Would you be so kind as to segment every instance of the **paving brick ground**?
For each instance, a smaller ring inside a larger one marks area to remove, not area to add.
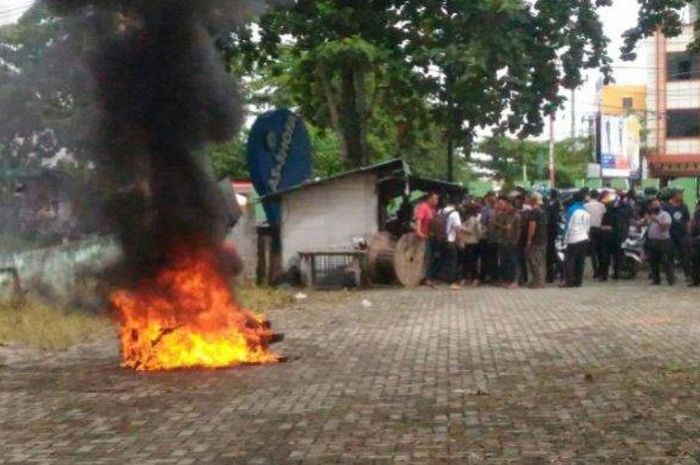
[[[483,289],[458,292],[383,290],[306,302],[270,314],[278,329],[287,333],[287,341],[278,348],[292,359],[284,365],[209,372],[187,372],[140,375],[119,369],[113,342],[40,361],[9,363],[0,368],[0,463],[55,464],[366,464],[700,464],[700,291],[623,285],[572,290],[514,291]],[[375,304],[369,309],[361,305],[365,296]]]

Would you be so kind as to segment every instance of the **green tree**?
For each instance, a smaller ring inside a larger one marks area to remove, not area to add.
[[[311,134],[314,159],[314,175],[334,174],[354,165],[346,161],[341,127],[334,124],[319,80],[306,78],[312,65],[307,53],[296,56],[291,46],[285,45],[278,48],[276,57],[265,62],[245,65],[245,61],[249,56],[238,53],[242,42],[218,43],[233,73],[246,69],[243,89],[245,100],[261,111],[276,108],[292,108],[304,116]],[[411,86],[394,84],[392,93],[386,91],[388,84],[379,83],[379,87],[384,87],[373,101],[371,114],[366,125],[366,140],[368,152],[368,162],[376,162],[400,156],[405,157],[419,173],[441,178],[445,172],[443,135],[436,125],[428,123],[427,105],[421,99],[413,98],[410,112],[400,107],[389,95],[398,94],[401,87],[409,90]],[[388,82],[386,75],[380,75],[380,79]],[[417,115],[409,120],[406,116],[410,114]],[[333,95],[337,95],[338,89],[333,88]]]
[[[239,137],[225,143],[207,146],[207,154],[210,158],[215,175],[219,180],[228,177],[232,179],[241,179],[248,178],[249,174],[247,165],[246,146],[248,131],[243,131]],[[312,176],[324,177],[331,176],[343,171],[344,167],[339,156],[340,150],[340,142],[334,133],[307,125],[311,140],[312,152],[314,159]]]
[[[412,64],[422,71],[419,75],[425,95],[434,103],[435,120],[445,129],[449,160],[453,159],[454,146],[461,147],[468,157],[478,128],[491,128],[499,132],[517,133],[520,138],[540,134],[544,126],[543,116],[552,113],[564,101],[559,92],[560,87],[573,88],[582,84],[582,69],[599,67],[605,76],[610,76],[610,60],[605,52],[609,41],[604,34],[596,7],[610,5],[610,1],[570,0],[542,0],[535,2],[516,0],[482,0],[464,1],[442,0],[423,1],[411,0],[402,11],[406,26],[406,51]]]
[[[213,144],[207,147],[207,154],[211,160],[211,164],[217,179],[222,179],[227,177],[231,179],[245,179],[249,177],[246,159],[246,144],[247,132],[242,132],[240,136],[225,143],[219,144]]]
[[[478,145],[478,151],[486,157],[480,157],[472,161],[476,166],[489,172],[496,181],[502,182],[506,188],[515,187],[517,181],[522,180],[523,166],[525,166],[529,179],[534,179],[536,174],[536,158],[538,150],[544,148],[545,144],[535,141],[525,140],[498,135],[487,138]]]
[[[482,156],[476,158],[472,161],[479,169],[484,170],[507,188],[513,187],[523,179],[523,168],[524,166],[529,180],[537,180],[537,158],[538,152],[548,153],[548,143],[540,141],[518,139],[498,135],[487,138],[476,147]],[[557,187],[574,187],[576,180],[585,178],[588,164],[591,159],[593,151],[590,138],[570,138],[555,143],[555,160]],[[545,168],[545,176],[549,177],[549,169]]]
[[[91,78],[81,53],[87,53],[86,38],[92,32],[77,18],[57,18],[51,15],[41,1],[36,3],[17,23],[0,28],[0,136],[4,169],[31,169],[65,149],[80,160],[89,152],[94,139],[92,131],[95,112],[94,100],[90,91]]]
[[[290,7],[278,9],[260,19],[260,41],[256,45],[251,30],[239,36],[249,64],[264,65],[276,61],[285,52],[295,58],[289,84],[298,88],[295,101],[304,116],[318,126],[335,130],[342,144],[343,157],[347,165],[355,166],[368,162],[373,148],[369,138],[378,112],[383,111],[396,131],[408,125],[410,129],[396,134],[398,147],[403,147],[402,134],[424,130],[434,123],[442,130],[442,140],[451,155],[460,147],[463,154],[468,155],[477,130],[486,126],[516,132],[523,136],[540,133],[543,127],[542,114],[551,112],[563,101],[558,92],[560,85],[571,87],[580,84],[582,68],[600,67],[606,75],[611,71],[605,51],[608,42],[603,34],[596,7],[610,4],[609,0],[541,0],[532,4],[523,0],[422,1],[410,0],[348,2],[339,0],[297,0]]]
[[[666,37],[676,37],[682,33],[682,14],[684,8],[690,6],[700,11],[700,1],[696,0],[638,0],[640,7],[638,22],[637,26],[624,33],[625,43],[621,50],[622,58],[626,60],[634,60],[637,56],[636,51],[639,41],[652,35],[657,31],[661,31]],[[696,20],[695,25],[695,39],[689,44],[689,50],[700,53],[700,37],[697,33],[700,29],[700,20]]]
[[[415,79],[401,46],[402,34],[397,25],[400,20],[396,8],[400,2],[392,1],[371,1],[355,2],[324,0],[298,0],[288,8],[279,8],[263,16],[259,22],[259,42],[255,42],[249,28],[238,36],[240,49],[244,52],[250,69],[269,67],[278,75],[287,77],[285,85],[292,95],[293,104],[307,120],[320,129],[331,129],[339,140],[343,164],[349,168],[397,155],[399,151],[410,145],[400,140],[402,136],[410,134],[418,124],[427,121],[426,102],[417,91]]]
[[[586,178],[588,164],[592,161],[594,150],[591,138],[569,138],[555,144],[556,179],[558,188],[575,187],[576,180],[578,180]]]

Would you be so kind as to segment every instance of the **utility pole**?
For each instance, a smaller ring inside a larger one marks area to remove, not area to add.
[[[573,140],[576,136],[576,90],[574,87],[571,91],[571,137]]]
[[[451,130],[448,131],[447,152],[447,158],[448,156],[447,165],[447,182],[454,182],[454,150],[453,135]]]
[[[454,182],[454,151],[455,121],[454,100],[453,102],[451,80],[448,76],[447,85],[448,94],[447,101],[448,106],[447,139],[447,182]]]
[[[554,130],[555,122],[555,115],[553,112],[550,116],[550,123],[549,146],[549,176],[550,188],[554,189],[556,184],[555,161],[555,128]]]
[[[588,124],[588,135],[591,145],[593,152],[591,155],[591,161],[597,163],[597,143],[596,128],[597,116],[588,115],[585,120]]]

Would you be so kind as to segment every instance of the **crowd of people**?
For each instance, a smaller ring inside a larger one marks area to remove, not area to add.
[[[414,210],[415,233],[426,243],[426,266],[425,285],[433,287],[439,282],[446,282],[455,290],[467,286],[496,285],[511,289],[526,286],[536,289],[555,283],[563,287],[579,287],[583,285],[586,262],[590,260],[593,278],[602,282],[622,279],[626,261],[623,247],[632,227],[643,232],[644,244],[643,254],[649,264],[651,284],[662,284],[662,272],[668,285],[676,285],[676,267],[681,266],[689,285],[700,286],[700,202],[692,217],[684,202],[682,191],[669,191],[653,196],[637,196],[634,191],[626,192],[610,189],[592,190],[585,188],[563,198],[556,189],[546,194],[518,189],[504,195],[491,192],[482,198],[458,198],[431,193]]]

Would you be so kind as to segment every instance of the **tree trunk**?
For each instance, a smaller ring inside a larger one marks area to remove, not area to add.
[[[341,81],[342,102],[340,106],[341,120],[341,126],[345,149],[344,158],[347,168],[355,168],[369,164],[369,160],[366,139],[366,113],[364,109],[366,105],[365,99],[364,78],[363,72],[348,66],[342,70]]]
[[[448,123],[447,138],[447,182],[454,182],[454,146],[453,141],[452,122]]]
[[[447,150],[447,156],[446,169],[447,167],[446,179],[449,183],[454,181],[454,145],[456,118],[454,109],[453,90],[453,80],[451,72],[447,69],[446,72],[446,94],[447,116],[446,128]]]
[[[321,70],[318,73],[318,77],[321,83],[329,110],[331,124],[340,142],[342,160],[348,160],[348,150],[341,123],[341,118],[336,98],[334,94],[325,72]]]

